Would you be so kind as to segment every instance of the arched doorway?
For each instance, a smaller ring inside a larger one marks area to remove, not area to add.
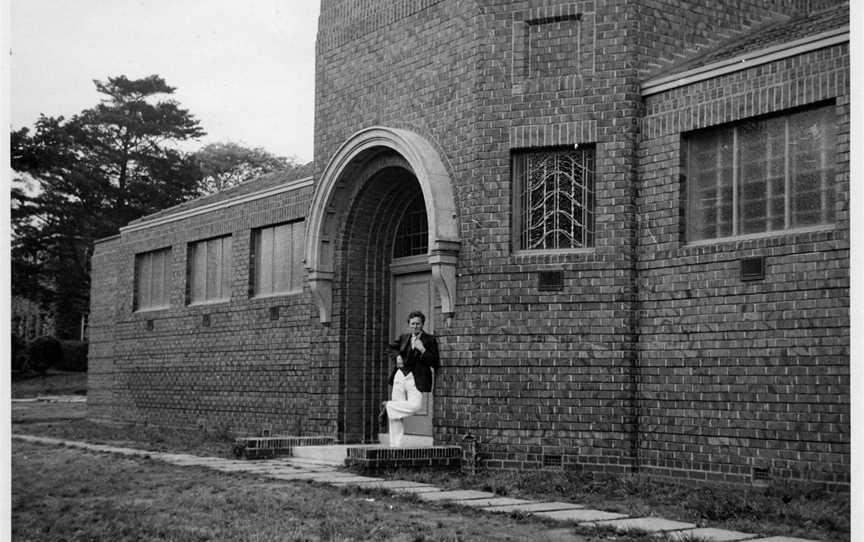
[[[430,144],[412,132],[375,127],[355,134],[334,154],[316,187],[306,237],[306,257],[309,283],[317,305],[321,322],[334,328],[326,336],[339,343],[324,349],[338,357],[338,437],[344,442],[376,442],[378,438],[377,415],[382,401],[388,398],[386,381],[391,367],[385,346],[406,315],[397,315],[407,307],[428,298],[427,325],[434,329],[439,321],[452,315],[455,307],[455,270],[458,239],[452,185],[441,160]],[[430,407],[427,426],[416,430],[431,433],[434,412]],[[416,226],[425,221],[424,229]]]
[[[377,415],[381,401],[389,398],[387,380],[392,367],[385,345],[398,333],[404,331],[404,316],[412,310],[423,310],[427,315],[427,326],[433,329],[436,316],[432,290],[427,239],[418,239],[419,235],[426,235],[427,223],[422,193],[412,172],[399,163],[398,157],[386,156],[375,161],[369,166],[374,171],[356,196],[347,218],[343,237],[337,246],[335,300],[340,308],[341,333],[345,344],[342,367],[345,375],[341,401],[343,408],[345,440],[351,442],[374,442],[378,440]],[[407,434],[421,429],[431,439],[431,412],[427,426],[414,429]]]

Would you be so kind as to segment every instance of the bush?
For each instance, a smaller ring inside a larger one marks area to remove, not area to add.
[[[47,336],[41,336],[30,342],[27,347],[27,353],[26,368],[34,372],[41,374],[45,374],[48,368],[60,366],[63,362],[63,351],[59,340],[53,337]]]
[[[11,334],[11,371],[23,371],[26,359],[26,342],[21,337],[14,333]]]
[[[85,341],[77,341],[67,340],[60,342],[63,354],[63,359],[61,364],[53,367],[64,371],[81,372],[87,372],[88,343]]]

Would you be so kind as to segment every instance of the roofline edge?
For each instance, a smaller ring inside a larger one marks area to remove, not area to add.
[[[643,82],[641,86],[641,95],[645,97],[723,75],[740,71],[775,61],[850,41],[850,25],[845,25],[842,27],[783,44],[766,48],[689,70],[673,75],[660,77]]]
[[[313,185],[313,176],[303,178],[291,181],[283,185],[279,185],[248,194],[231,198],[194,208],[169,214],[165,216],[148,220],[132,225],[128,225],[120,228],[120,234],[128,233],[184,219],[248,202],[282,193],[300,189]]]

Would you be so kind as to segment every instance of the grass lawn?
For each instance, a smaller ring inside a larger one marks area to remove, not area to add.
[[[433,541],[516,541],[533,540],[586,542],[594,537],[577,537],[546,523],[420,503],[414,498],[352,488],[340,489],[313,483],[273,481],[251,475],[223,473],[202,468],[172,466],[153,460],[127,458],[72,449],[12,441],[12,534],[14,540],[66,541],[77,540],[135,541],[140,540],[204,541],[369,541],[389,540],[394,542]]]
[[[11,392],[12,398],[28,398],[43,395],[85,395],[87,387],[87,374],[83,372],[64,372],[49,370],[46,375],[25,374],[13,375],[12,380]]]
[[[546,532],[555,526],[518,514],[493,516],[466,509],[432,505],[405,496],[390,497],[383,493],[270,481],[253,477],[180,468],[149,461],[131,460],[54,447],[36,446],[13,441],[13,525],[22,540],[161,539],[186,540],[385,540],[385,533],[403,533],[392,540],[541,540],[540,531],[551,540],[601,540],[603,535],[577,528]],[[479,489],[513,497],[574,502],[593,508],[639,516],[657,516],[709,526],[765,535],[781,535],[832,542],[849,541],[850,510],[849,493],[834,493],[803,484],[779,483],[764,489],[712,486],[694,486],[637,476],[593,476],[572,472],[551,470],[531,473],[485,473],[472,477],[428,471],[393,471],[383,476],[429,482],[448,488]],[[13,432],[161,451],[179,451],[229,458],[234,440],[227,434],[145,427],[118,427],[87,421],[81,404],[52,405],[39,403],[13,408]],[[64,529],[55,518],[70,514],[82,535]],[[616,541],[656,540],[646,536],[614,534]],[[400,517],[408,523],[401,531]],[[223,507],[226,520],[220,519]]]

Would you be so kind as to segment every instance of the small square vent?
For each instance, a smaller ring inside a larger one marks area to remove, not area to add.
[[[154,328],[154,320],[150,319],[151,320],[146,320],[145,327],[146,330],[148,331],[152,331]]]
[[[210,327],[211,325],[211,316],[208,314],[204,314],[202,317],[202,327]]]
[[[564,282],[563,271],[538,271],[538,291],[561,291],[564,287]]]
[[[744,258],[740,260],[740,277],[742,281],[757,281],[765,279],[765,257],[759,256],[755,257]]]
[[[563,464],[563,456],[560,454],[543,454],[543,466],[546,468],[550,468],[561,467]]]
[[[770,481],[771,477],[770,468],[764,468],[754,467],[752,470],[752,483],[755,485],[762,485],[766,484]]]
[[[277,306],[275,307],[271,307],[269,310],[269,318],[272,322],[273,321],[279,320],[280,316],[280,308],[281,307]]]

